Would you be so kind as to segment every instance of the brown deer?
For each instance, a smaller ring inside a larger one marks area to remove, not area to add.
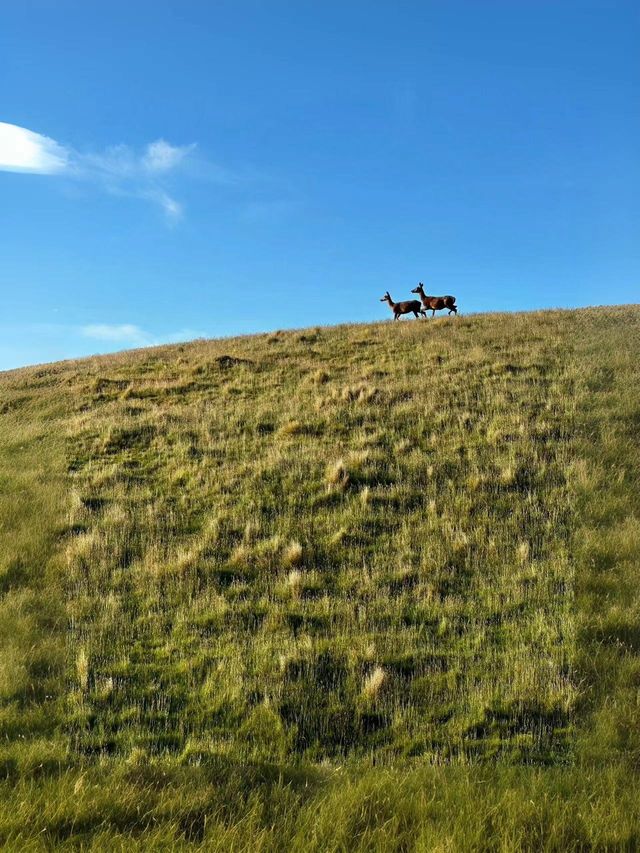
[[[426,315],[421,306],[420,301],[416,300],[412,300],[394,303],[388,291],[384,295],[380,300],[382,302],[387,302],[394,315],[394,320],[398,320],[401,315],[412,313],[417,319],[421,313],[424,317]]]
[[[435,314],[435,310],[449,309],[449,316],[452,312],[457,315],[456,297],[450,295],[440,296],[430,296],[425,294],[424,290],[423,283],[419,283],[417,287],[411,290],[414,293],[419,293],[423,308],[427,310],[432,310],[432,318]]]

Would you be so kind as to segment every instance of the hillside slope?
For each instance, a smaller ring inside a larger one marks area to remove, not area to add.
[[[454,801],[491,771],[496,798],[520,783],[561,786],[551,799],[570,811],[560,778],[592,780],[588,767],[612,766],[622,790],[640,757],[633,683],[639,671],[634,570],[640,537],[637,505],[640,309],[632,307],[338,327],[188,344],[16,371],[0,376],[0,474],[2,478],[0,728],[5,745],[0,764],[11,790],[40,781],[41,810],[28,819],[53,841],[156,830],[184,842],[242,846],[240,827],[251,813],[265,849],[272,849],[266,805],[253,809],[273,773],[284,824],[305,806],[294,780],[319,793],[349,789],[352,771],[391,793],[399,767],[417,808],[406,838],[420,838],[419,806],[432,767]],[[397,806],[374,809],[357,832],[344,817],[347,838],[318,838],[319,849],[353,847],[399,814]],[[17,845],[31,835],[11,795],[0,821],[0,836]],[[208,773],[234,779],[232,815],[216,818]],[[619,840],[602,816],[574,833],[576,842]],[[99,773],[102,807],[89,792],[79,815],[83,776]],[[434,840],[444,843],[466,828],[433,819]],[[528,844],[527,817],[517,836],[518,811],[514,801],[513,845]],[[507,831],[484,824],[477,844]],[[629,809],[622,840],[637,831],[633,809]],[[126,807],[117,797],[129,784],[136,792]],[[151,796],[144,819],[129,810]],[[77,793],[59,794],[60,774]],[[567,819],[549,814],[552,834]],[[394,850],[392,832],[375,843]]]

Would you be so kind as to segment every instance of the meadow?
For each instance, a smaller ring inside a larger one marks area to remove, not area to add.
[[[18,370],[0,376],[0,843],[6,849],[380,850],[633,850],[640,846],[640,594],[637,583],[640,548],[640,307],[627,306],[318,328],[169,346]]]

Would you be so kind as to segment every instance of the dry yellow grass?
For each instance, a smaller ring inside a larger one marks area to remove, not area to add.
[[[635,813],[624,790],[637,754],[637,598],[634,570],[639,544],[637,421],[638,309],[611,309],[345,327],[182,345],[15,372],[0,378],[0,474],[3,478],[0,625],[0,778],[7,778],[0,810],[0,841],[16,847],[42,831],[49,842],[89,840],[108,849],[142,831],[146,845],[194,842],[230,850],[258,837],[271,850],[275,817],[290,849],[358,849],[429,849],[481,839],[485,847],[559,849],[631,843]],[[475,816],[464,805],[489,771],[488,808]],[[626,803],[628,818],[610,801],[617,825],[605,817],[605,788]],[[439,810],[432,818],[419,791],[426,789]],[[609,781],[596,782],[605,763]],[[436,375],[437,385],[415,379]]]

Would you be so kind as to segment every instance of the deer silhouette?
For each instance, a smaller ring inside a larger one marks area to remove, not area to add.
[[[449,309],[449,316],[452,312],[457,315],[456,297],[450,295],[440,296],[430,296],[425,294],[423,283],[419,283],[417,287],[411,290],[414,293],[418,293],[426,315],[426,310],[431,310],[433,318],[436,310]]]
[[[401,315],[413,313],[417,319],[421,313],[425,317],[425,313],[419,300],[411,300],[394,303],[388,291],[384,295],[380,300],[382,302],[387,302],[394,315],[394,320],[398,320]]]

